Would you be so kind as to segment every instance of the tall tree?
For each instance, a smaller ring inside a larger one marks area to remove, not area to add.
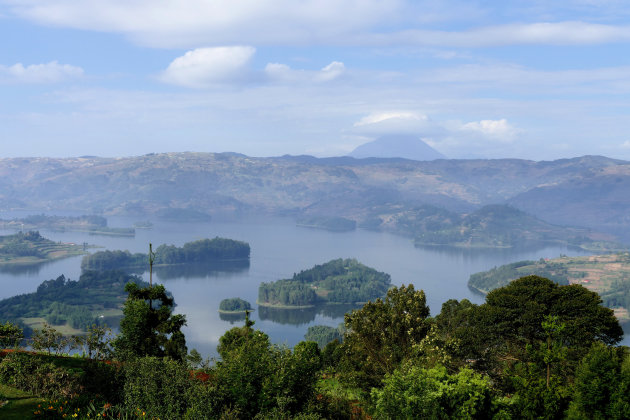
[[[174,302],[173,298],[168,296],[163,285],[158,285],[151,287],[141,288],[134,283],[128,283],[125,288],[128,294],[123,310],[123,318],[120,323],[120,334],[114,342],[114,347],[118,358],[125,359],[147,356],[155,356],[160,357],[167,356],[177,360],[183,360],[187,353],[185,337],[181,329],[187,323],[184,315],[172,314]]]
[[[364,307],[345,316],[345,323],[347,332],[343,345],[346,357],[342,363],[346,379],[366,390],[378,385],[385,374],[391,373],[410,352],[413,345],[419,343],[426,335],[429,329],[427,319],[429,312],[424,292],[415,290],[413,285],[407,286],[403,285],[389,290],[384,300],[380,299],[366,303]]]

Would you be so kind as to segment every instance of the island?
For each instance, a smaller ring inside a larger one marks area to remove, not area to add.
[[[341,217],[310,217],[297,220],[297,226],[326,230],[336,232],[346,232],[355,230],[357,225],[356,221]]]
[[[186,243],[181,248],[173,245],[160,245],[155,251],[154,266],[163,266],[180,264],[205,263],[219,261],[240,261],[249,260],[250,254],[250,245],[245,242],[224,238],[216,237],[212,239],[204,239]],[[122,268],[129,269],[148,268],[149,261],[147,253],[132,253],[128,251],[115,250],[113,251],[101,251],[85,256],[81,263],[82,270],[105,270]]]
[[[252,310],[250,303],[240,298],[236,297],[237,298],[233,298],[223,299],[220,303],[219,308],[219,312],[225,314],[244,314],[247,312]]]
[[[18,265],[37,264],[63,258],[84,254],[85,250],[84,246],[71,243],[67,243],[55,242],[40,235],[39,231],[31,231],[27,232],[19,232],[12,235],[0,236],[0,265],[9,265],[13,264]]]
[[[118,227],[116,228],[108,227],[107,219],[101,216],[94,215],[72,216],[53,216],[41,214],[39,215],[31,215],[26,217],[9,220],[0,220],[0,224],[3,228],[25,230],[47,229],[59,231],[78,231],[96,235],[125,236],[131,237],[135,236],[135,228]]]
[[[29,328],[40,328],[45,322],[55,326],[57,330],[67,335],[81,333],[94,324],[102,324],[107,323],[111,326],[115,326],[122,315],[122,307],[126,299],[125,285],[129,282],[133,282],[142,287],[147,287],[148,283],[142,281],[139,277],[115,270],[101,272],[91,271],[82,274],[78,281],[73,281],[62,275],[57,278],[42,282],[34,293],[24,294],[0,300],[0,319],[14,321]]]
[[[528,275],[536,275],[548,278],[561,285],[578,284],[598,293],[602,299],[604,305],[614,310],[616,316],[622,322],[630,322],[630,252],[619,253],[574,257],[563,257],[552,259],[541,259],[537,261],[522,261],[509,264],[471,275],[468,284],[471,289],[484,294],[496,288],[503,287],[513,280]]]
[[[320,303],[334,304],[366,302],[384,296],[391,285],[391,279],[389,275],[359,263],[356,259],[335,259],[296,274],[290,279],[283,279],[267,283],[260,284],[257,303],[262,306],[291,309],[296,309],[312,307]]]

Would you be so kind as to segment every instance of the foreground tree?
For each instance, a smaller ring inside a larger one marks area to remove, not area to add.
[[[129,293],[123,309],[123,318],[120,323],[120,333],[113,344],[116,356],[120,359],[125,360],[137,357],[152,356],[160,357],[167,356],[179,361],[184,360],[187,354],[187,349],[184,335],[180,329],[187,323],[184,315],[172,314],[174,302],[172,298],[167,295],[163,285],[141,288],[134,283],[127,283],[125,290]]]
[[[342,344],[345,356],[341,363],[346,381],[367,391],[372,387],[380,385],[380,381],[387,373],[391,373],[410,352],[414,344],[419,344],[426,335],[430,326],[427,320],[429,313],[424,292],[415,290],[413,285],[403,286],[389,290],[384,300],[378,299],[374,302],[368,302],[364,307],[344,316],[347,333]]]

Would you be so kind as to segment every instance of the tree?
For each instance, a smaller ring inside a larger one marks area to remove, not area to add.
[[[35,330],[31,339],[31,345],[33,349],[37,351],[46,350],[49,355],[54,351],[57,355],[61,353],[68,343],[68,340],[64,338],[62,334],[45,322],[41,330]]]
[[[588,350],[592,343],[597,341],[611,345],[619,342],[623,336],[623,331],[611,310],[602,306],[602,299],[596,294],[579,285],[560,286],[548,279],[536,276],[528,276],[513,281],[507,286],[491,291],[487,296],[484,304],[475,309],[469,334],[477,338],[478,354],[485,359],[522,361],[527,359],[527,346],[539,347],[540,343],[546,343],[549,338],[549,332],[544,326],[550,315],[558,325],[562,324],[562,344],[568,348],[567,360],[573,368]]]
[[[410,352],[414,344],[418,344],[426,335],[429,329],[429,324],[427,320],[429,313],[424,292],[415,290],[413,285],[407,286],[403,285],[389,290],[384,300],[378,299],[374,302],[369,302],[360,309],[345,315],[345,322],[347,332],[342,345],[345,351],[345,356],[341,363],[345,379],[349,382],[366,390],[378,385],[385,374],[391,373]]]
[[[136,357],[153,356],[160,357],[167,356],[179,361],[184,360],[187,350],[184,335],[180,329],[187,323],[184,315],[172,315],[174,299],[168,296],[163,285],[157,285],[152,287],[140,288],[134,283],[127,283],[125,290],[129,293],[123,309],[123,317],[120,323],[120,333],[113,344],[117,356],[121,359],[131,359]]]
[[[0,349],[4,348],[17,347],[21,341],[24,337],[22,328],[7,321],[5,324],[0,324]]]

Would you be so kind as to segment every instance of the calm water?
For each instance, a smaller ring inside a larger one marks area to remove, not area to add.
[[[353,308],[345,306],[333,306],[310,310],[284,311],[259,308],[255,304],[259,284],[291,276],[296,272],[335,258],[355,258],[367,265],[390,274],[395,285],[412,283],[418,288],[424,290],[433,315],[439,312],[443,302],[451,298],[460,299],[466,298],[476,303],[483,303],[483,298],[468,289],[467,282],[470,274],[517,260],[559,257],[560,254],[577,255],[585,253],[560,247],[551,247],[539,250],[472,252],[415,248],[409,239],[389,234],[361,230],[345,233],[337,233],[298,227],[286,219],[243,222],[215,222],[199,224],[156,222],[153,230],[137,230],[134,238],[94,236],[85,233],[41,231],[44,236],[57,241],[94,244],[109,249],[124,249],[134,252],[147,252],[149,242],[156,247],[164,243],[180,246],[189,241],[220,236],[249,242],[251,249],[251,263],[238,266],[191,267],[183,269],[155,270],[154,281],[162,283],[173,293],[177,305],[176,312],[186,314],[188,322],[185,332],[189,349],[195,348],[206,356],[215,356],[219,338],[225,331],[243,322],[220,315],[217,310],[223,298],[240,297],[249,301],[257,309],[252,315],[256,328],[266,331],[275,343],[291,346],[302,340],[308,326],[319,324],[335,326],[342,322],[344,312]],[[34,267],[0,271],[0,299],[18,294],[33,292],[41,282],[62,275],[75,280],[79,278],[81,257],[75,257]],[[109,226],[131,226],[135,219],[109,218]],[[0,213],[0,219],[15,216]],[[0,234],[8,234],[13,232],[0,230]],[[148,272],[142,275],[148,282]]]

